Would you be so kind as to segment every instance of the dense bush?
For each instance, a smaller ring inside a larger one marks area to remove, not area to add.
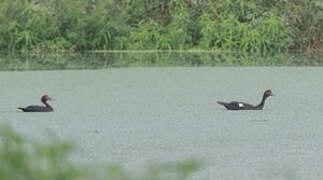
[[[321,48],[323,47],[323,2],[319,0],[298,0],[288,1],[276,0],[270,1],[262,0],[258,0],[259,7],[262,7],[262,11],[266,12],[271,9],[277,9],[280,14],[284,19],[285,26],[289,28],[290,32],[290,36],[289,47],[293,49],[304,49],[311,50]]]
[[[184,50],[192,49],[219,50],[254,52],[273,50],[280,51],[288,48],[305,49],[313,49],[322,47],[323,27],[323,4],[318,0],[303,0],[287,1],[275,0],[271,1],[261,0],[206,0],[202,1],[188,0],[163,0],[159,1],[151,0],[113,0],[109,1],[103,0],[65,0],[61,1],[53,0],[33,0],[29,1],[23,0],[1,0],[0,5],[0,50],[22,50],[45,51],[67,50],[71,51],[94,50]]]

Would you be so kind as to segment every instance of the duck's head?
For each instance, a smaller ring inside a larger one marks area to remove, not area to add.
[[[47,100],[51,100],[51,98],[47,95],[43,95],[41,99],[42,102],[46,102]]]
[[[266,98],[270,96],[274,96],[274,95],[271,90],[266,90],[264,93],[264,97]]]

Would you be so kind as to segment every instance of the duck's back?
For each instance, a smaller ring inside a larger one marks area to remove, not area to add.
[[[250,110],[255,109],[255,106],[254,106],[250,104],[245,103],[241,102],[233,101],[229,103],[219,102],[217,103],[220,104],[226,107],[227,109],[232,110]]]
[[[50,112],[54,110],[48,107],[44,106],[30,105],[32,106],[29,106],[25,108],[17,108],[20,109],[25,112]]]

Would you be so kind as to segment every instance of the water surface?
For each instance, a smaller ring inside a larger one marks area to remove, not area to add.
[[[101,69],[125,67],[181,67],[220,66],[232,67],[233,66],[323,66],[323,52],[310,53],[298,52],[270,52],[248,53],[213,51],[207,51],[197,50],[195,51],[112,51],[94,52],[72,53],[65,53],[61,52],[55,53],[6,53],[0,52],[0,71],[16,70],[46,70],[79,69]]]
[[[9,124],[20,132],[36,139],[46,140],[47,131],[52,131],[62,138],[75,140],[79,145],[81,150],[76,158],[77,161],[98,165],[108,162],[118,162],[131,170],[143,167],[150,163],[174,161],[193,158],[200,159],[205,163],[205,167],[193,175],[195,179],[323,179],[322,163],[323,151],[323,101],[322,88],[323,67],[209,67],[189,68],[177,67],[175,68],[128,68],[99,70],[0,72],[0,85],[1,99],[0,124]],[[255,104],[260,102],[262,94],[267,89],[271,89],[276,96],[269,98],[263,111],[227,111],[216,103],[217,100],[226,101],[237,100]],[[57,100],[50,102],[56,111],[52,113],[23,113],[16,110],[17,106],[40,104],[40,96],[46,93]]]

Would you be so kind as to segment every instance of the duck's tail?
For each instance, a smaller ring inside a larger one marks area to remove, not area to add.
[[[16,108],[19,109],[23,111],[25,111],[25,108],[20,107]]]

